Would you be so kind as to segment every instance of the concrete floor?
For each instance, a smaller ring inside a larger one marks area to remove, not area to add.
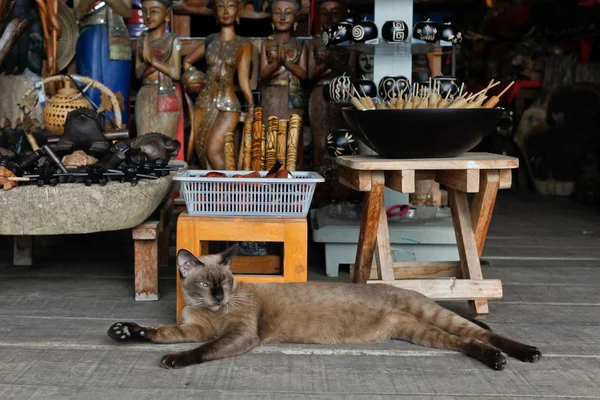
[[[106,331],[113,322],[124,320],[153,325],[173,323],[175,291],[172,271],[162,268],[160,283],[161,301],[137,304],[133,299],[133,254],[130,236],[125,232],[43,239],[36,246],[34,267],[13,267],[10,238],[0,237],[0,399],[256,399],[441,399],[600,398],[600,209],[582,207],[567,199],[546,198],[503,191],[498,201],[484,255],[489,264],[483,268],[484,277],[502,279],[505,298],[491,303],[487,323],[496,331],[540,348],[545,357],[537,364],[525,364],[510,358],[504,371],[497,372],[461,354],[423,348],[404,342],[357,346],[280,345],[263,346],[243,356],[178,370],[164,370],[157,366],[162,354],[194,345],[119,345],[107,338]],[[325,279],[320,247],[312,246],[310,255],[311,265],[310,279]],[[455,310],[465,310],[465,302],[443,304]],[[340,280],[349,279],[346,266]]]

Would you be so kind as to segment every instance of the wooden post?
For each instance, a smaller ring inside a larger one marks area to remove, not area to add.
[[[159,221],[148,221],[132,229],[132,236],[134,241],[135,279],[135,301],[156,301],[159,299],[158,290],[158,265],[159,261],[158,240]]]
[[[14,241],[13,264],[17,266],[32,266],[33,257],[33,236],[27,235],[14,235]]]

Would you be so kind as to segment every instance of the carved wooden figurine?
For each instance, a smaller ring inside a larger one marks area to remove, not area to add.
[[[300,4],[297,0],[271,0],[271,7],[272,22],[275,33],[267,41],[263,42],[261,54],[261,79],[263,83],[263,92],[261,105],[266,116],[275,116],[281,119],[289,119],[292,114],[297,114],[302,117],[304,113],[304,105],[302,97],[301,81],[307,79],[307,52],[305,44],[293,36]]]
[[[328,103],[323,96],[323,86],[327,85],[332,78],[345,74],[353,76],[355,71],[356,59],[352,52],[332,51],[326,49],[319,35],[312,40],[312,50],[309,54],[309,78],[316,83],[309,100],[309,112],[310,122],[313,138],[313,144],[314,162],[316,166],[322,166],[326,164],[326,139],[329,133],[335,129],[346,128],[346,123],[340,110],[345,104]],[[344,2],[335,0],[318,0],[318,9],[320,17],[321,30],[326,30],[334,24],[344,20],[347,13]]]
[[[171,0],[143,0],[142,5],[143,18],[148,30],[140,35],[137,48],[135,73],[137,79],[142,79],[142,85],[136,97],[136,105],[135,109],[136,119],[137,137],[150,132],[159,132],[171,138],[176,138],[182,103],[175,82],[179,80],[181,72],[180,49],[180,42],[175,34],[167,32],[165,28],[170,16]]]
[[[187,71],[194,63],[206,56],[207,68],[205,88],[197,97],[194,107],[194,123],[193,130],[195,149],[199,159],[200,167],[210,169],[225,169],[224,140],[226,132],[234,132],[239,121],[241,113],[241,105],[234,91],[234,78],[236,71],[240,87],[248,104],[248,115],[252,116],[254,107],[250,84],[250,71],[252,47],[250,40],[237,36],[234,29],[234,25],[239,22],[240,14],[243,3],[237,0],[216,0],[213,7],[217,22],[220,26],[220,33],[209,35],[204,43],[200,44],[195,50],[184,59],[184,67]]]

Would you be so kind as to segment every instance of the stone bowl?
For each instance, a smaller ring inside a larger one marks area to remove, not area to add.
[[[35,185],[19,186],[8,191],[0,191],[0,208],[2,212],[0,227],[0,235],[47,235],[80,234],[130,229],[143,223],[157,208],[165,198],[175,192],[179,185],[171,180],[178,171],[174,171],[167,176],[153,180],[142,179],[134,186],[126,182],[122,183],[114,181],[109,182],[104,186],[97,185],[86,186],[82,183],[65,183],[53,187],[47,186],[39,187]],[[187,163],[173,159],[169,164],[179,166],[183,169],[187,169]]]
[[[342,111],[344,118],[360,141],[384,158],[399,159],[422,158],[440,158],[457,157],[472,149],[494,130],[503,113],[504,108],[481,109],[399,109],[359,110],[353,107],[343,107]]]

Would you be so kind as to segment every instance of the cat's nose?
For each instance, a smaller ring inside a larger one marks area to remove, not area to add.
[[[217,302],[221,302],[222,301],[224,297],[223,293],[218,293],[213,296],[214,298]]]

